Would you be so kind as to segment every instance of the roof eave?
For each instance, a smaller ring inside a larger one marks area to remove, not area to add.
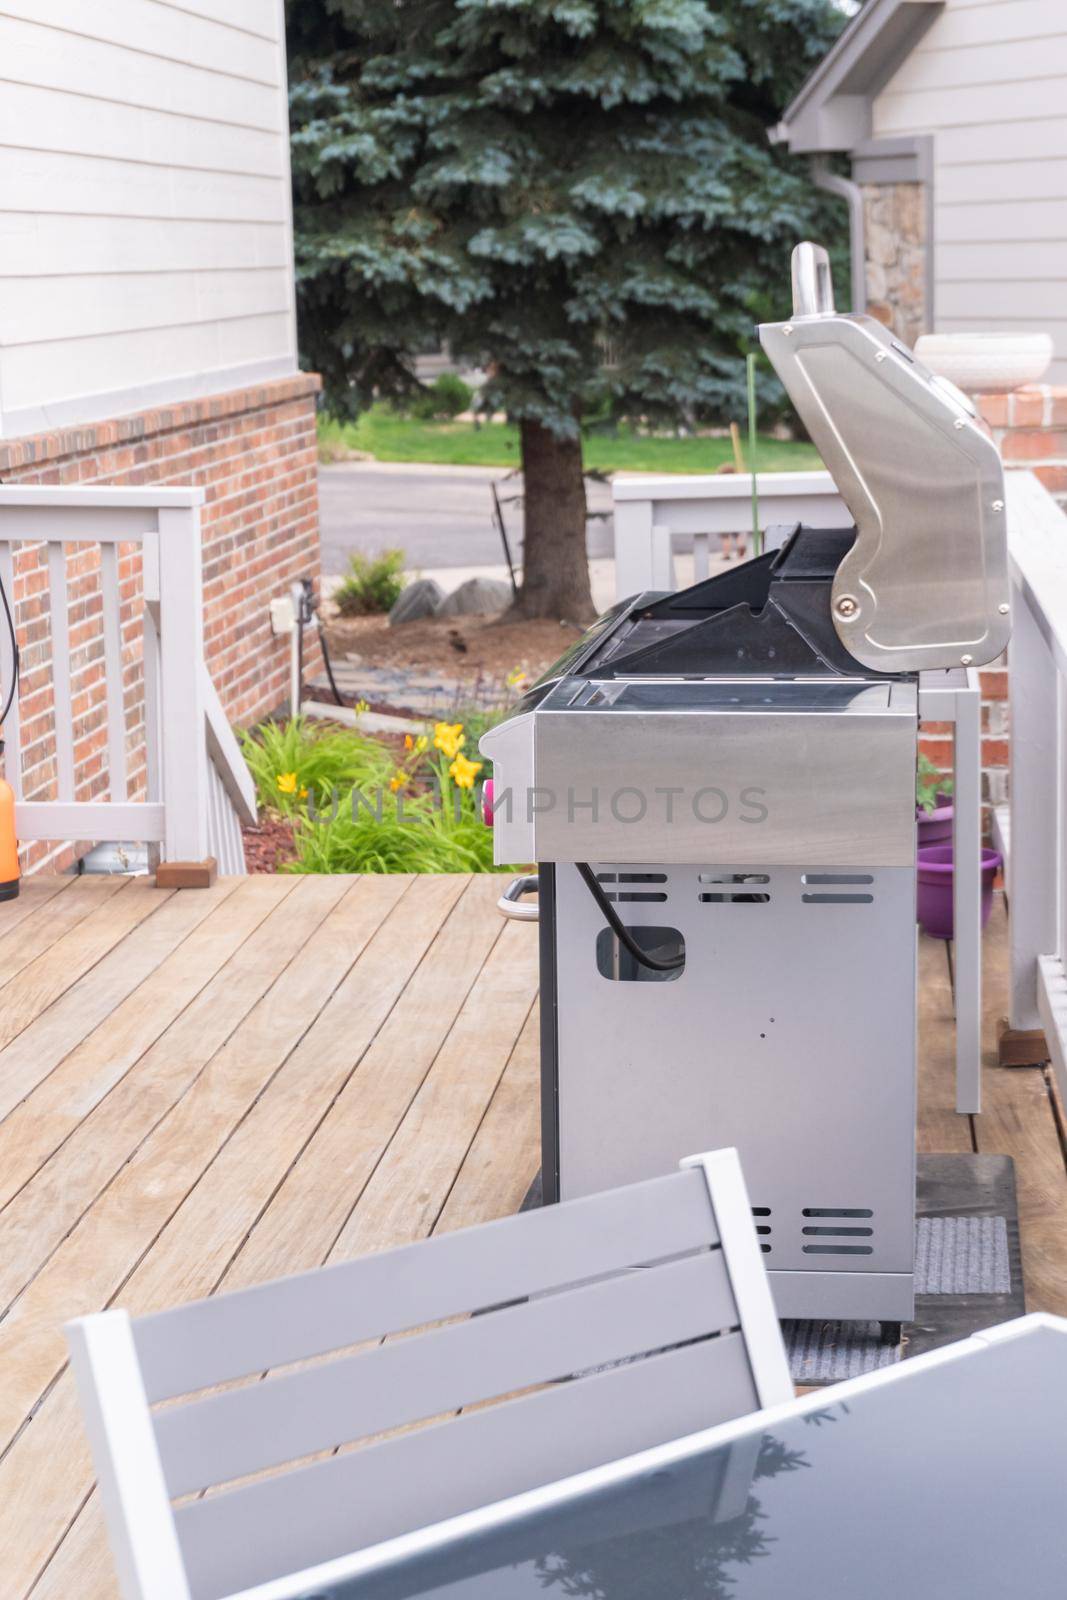
[[[848,150],[871,136],[871,104],[945,6],[945,0],[868,0],[868,4],[854,17],[820,63],[809,76],[771,134],[772,142],[786,144],[792,151],[814,153]]]

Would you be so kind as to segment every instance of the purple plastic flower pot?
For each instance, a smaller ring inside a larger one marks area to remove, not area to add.
[[[919,849],[931,846],[951,843],[952,837],[954,810],[951,800],[938,796],[939,803],[933,811],[928,813],[917,808],[917,838]]]
[[[924,932],[934,937],[950,939],[954,932],[953,909],[953,849],[951,843],[920,847],[918,854],[917,915]],[[993,849],[983,847],[981,877],[981,924],[984,929],[991,913],[994,877],[1002,864],[1000,855]]]

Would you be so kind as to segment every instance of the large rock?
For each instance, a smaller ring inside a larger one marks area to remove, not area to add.
[[[444,596],[444,592],[436,581],[430,578],[420,578],[414,580],[406,586],[389,612],[389,622],[391,626],[421,619],[436,614]]]
[[[472,577],[461,584],[442,600],[437,610],[437,616],[447,617],[496,615],[509,607],[513,598],[510,584],[506,581],[484,577]]]

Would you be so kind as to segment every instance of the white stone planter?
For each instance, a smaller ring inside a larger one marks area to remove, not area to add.
[[[1004,393],[1041,380],[1047,370],[1053,355],[1052,339],[1045,333],[1017,333],[976,332],[970,333],[924,335],[916,342],[915,355],[933,372],[949,380],[966,393]]]

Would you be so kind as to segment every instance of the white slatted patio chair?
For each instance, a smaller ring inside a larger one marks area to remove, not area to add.
[[[793,1389],[736,1150],[689,1158],[678,1173],[142,1317],[115,1310],[79,1319],[66,1328],[124,1600],[222,1600],[311,1566],[791,1398]]]

